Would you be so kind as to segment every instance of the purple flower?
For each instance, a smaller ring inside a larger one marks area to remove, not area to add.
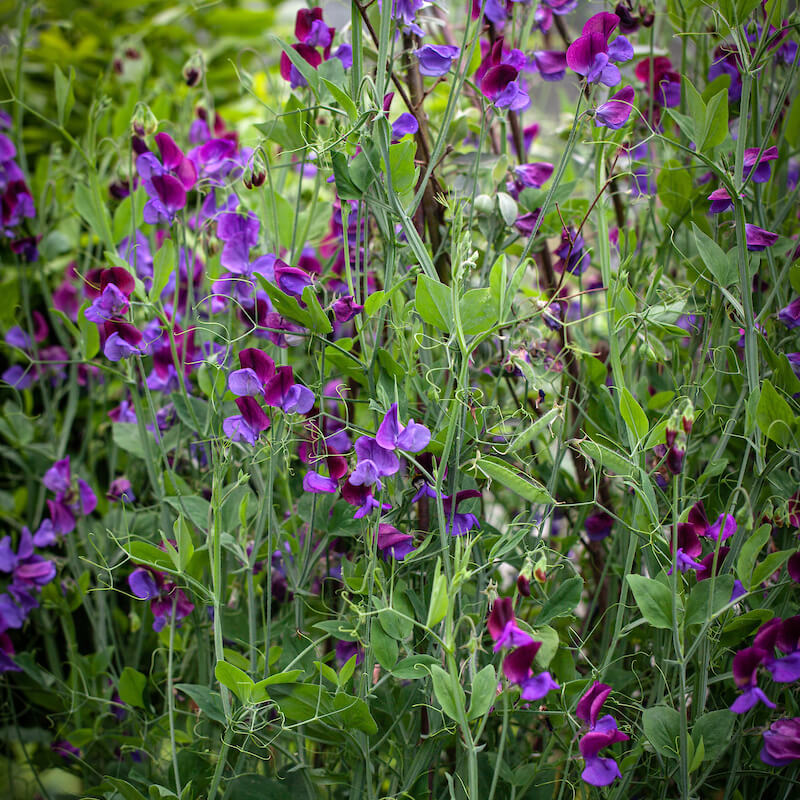
[[[351,320],[363,310],[364,306],[356,303],[354,298],[350,294],[339,298],[331,305],[337,322],[341,323],[345,323]]]
[[[715,523],[707,528],[705,534],[716,542],[717,540],[724,541],[736,533],[737,528],[737,524],[733,516],[729,514],[720,514]]]
[[[6,633],[0,633],[0,673],[15,671],[21,671],[21,668],[15,663],[11,657],[16,653],[10,638]]]
[[[396,141],[409,134],[415,134],[420,129],[416,117],[412,114],[407,112],[401,114],[392,125],[392,140]]]
[[[521,698],[528,701],[543,699],[551,690],[561,688],[547,671],[533,675],[532,664],[542,642],[532,641],[517,648],[507,655],[503,662],[503,672],[508,680],[519,685],[521,690]]]
[[[562,51],[534,51],[533,58],[536,69],[544,80],[550,82],[560,81],[565,77],[567,65],[566,57],[566,53]]]
[[[783,308],[778,313],[778,319],[786,325],[790,329],[797,328],[800,324],[800,296],[793,300],[790,304]]]
[[[556,269],[580,275],[589,267],[589,253],[584,251],[585,241],[581,235],[570,228],[562,230],[561,244],[553,253],[559,257],[558,262],[554,265]]]
[[[234,442],[246,442],[255,447],[259,435],[270,426],[270,421],[254,397],[238,397],[235,402],[241,413],[227,418],[223,422],[223,432]]]
[[[125,477],[120,477],[113,480],[110,485],[108,490],[107,497],[113,501],[120,501],[130,503],[135,502],[135,497],[130,480]]]
[[[416,549],[413,545],[413,535],[403,533],[389,524],[381,523],[379,525],[377,539],[377,546],[386,562],[390,556],[394,558],[398,561],[402,561],[407,555]]]
[[[306,387],[294,382],[293,370],[292,366],[282,366],[277,368],[275,375],[264,384],[263,395],[267,405],[280,408],[286,413],[293,413],[306,414],[314,405],[314,394]]]
[[[634,99],[635,93],[632,86],[628,86],[619,91],[606,102],[602,104],[596,109],[595,116],[596,126],[604,126],[614,130],[621,128],[628,120],[633,108],[632,104]]]
[[[552,163],[546,162],[532,162],[534,163],[523,164],[514,168],[514,174],[521,185],[527,188],[540,188],[551,176],[554,168]]]
[[[399,422],[397,403],[394,403],[387,412],[375,436],[375,440],[380,447],[387,450],[399,449],[414,453],[424,450],[430,442],[431,434],[427,427],[417,423],[411,418],[406,426],[402,426]]]
[[[124,293],[118,289],[116,285],[109,283],[103,290],[102,294],[86,309],[85,314],[86,319],[97,324],[101,324],[110,319],[126,315],[129,306],[128,299]]]
[[[506,647],[517,647],[534,643],[532,637],[517,626],[513,606],[513,600],[509,597],[499,597],[494,602],[486,624],[491,636],[495,643],[493,650],[497,652]]]
[[[628,740],[628,736],[618,730],[616,721],[610,714],[598,719],[601,708],[612,690],[610,686],[595,682],[579,701],[576,710],[576,716],[589,725],[589,731],[581,737],[579,748],[585,762],[585,767],[581,777],[586,782],[595,786],[608,786],[618,777],[622,776],[614,759],[599,757],[599,751],[617,742]]]
[[[710,204],[709,213],[716,214],[725,212],[733,207],[733,202],[726,189],[723,187],[712,192],[708,197]]]
[[[358,459],[358,464],[348,480],[353,486],[371,486],[376,484],[379,490],[383,487],[379,478],[395,474],[399,470],[400,464],[398,457],[392,451],[381,446],[375,438],[363,436],[355,442],[355,448]]]
[[[589,83],[600,82],[608,86],[616,86],[621,80],[621,76],[614,62],[624,62],[633,58],[633,48],[625,36],[618,36],[609,44],[609,38],[619,24],[619,16],[608,12],[600,12],[589,19],[583,27],[582,34],[568,48],[566,54],[567,65],[575,72],[585,77]]]
[[[281,260],[276,258],[273,268],[274,272],[275,282],[280,290],[286,294],[300,299],[304,289],[312,284],[312,279],[305,271],[297,267],[291,267]]]
[[[420,73],[427,76],[438,77],[445,75],[451,69],[453,60],[459,56],[460,48],[456,46],[438,45],[425,45],[416,50],[414,54],[418,60]]]
[[[775,706],[757,685],[757,670],[767,656],[767,652],[759,647],[751,647],[738,651],[734,657],[732,670],[736,685],[745,690],[734,702],[730,707],[731,711],[738,714],[744,713],[752,708],[760,701],[770,708],[775,708]]]
[[[338,489],[338,481],[331,477],[326,477],[314,471],[309,471],[304,475],[303,482],[303,487],[304,491],[312,493],[335,493]]]
[[[598,511],[593,513],[587,517],[584,524],[588,537],[592,541],[599,541],[606,538],[611,532],[614,522],[614,518],[606,512],[602,511]]]
[[[774,245],[778,238],[778,234],[768,231],[749,223],[745,224],[746,234],[746,244],[748,250],[758,252]]]
[[[774,720],[763,734],[763,747],[760,754],[760,758],[764,763],[774,766],[784,766],[800,759],[800,717]]]
[[[778,147],[772,146],[763,151],[759,157],[760,148],[757,147],[745,149],[743,162],[745,178],[751,177],[752,181],[756,183],[763,183],[769,181],[771,174],[771,167],[769,162],[778,159]]]
[[[153,629],[157,632],[161,631],[168,623],[172,614],[174,604],[175,616],[175,623],[178,624],[194,610],[194,604],[189,601],[182,589],[178,587],[162,573],[139,567],[129,575],[128,582],[132,593],[139,599],[150,601],[150,607],[154,616]]]

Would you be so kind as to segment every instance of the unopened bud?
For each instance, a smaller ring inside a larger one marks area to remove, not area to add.
[[[524,574],[520,574],[517,579],[517,589],[520,595],[524,597],[530,597],[531,592],[530,589],[530,581]]]
[[[494,200],[488,195],[482,194],[475,197],[474,206],[476,211],[483,214],[491,214],[494,210]]]
[[[546,556],[542,555],[537,561],[533,568],[533,575],[536,581],[541,584],[544,584],[546,580],[547,561]]]
[[[668,468],[673,475],[677,475],[681,473],[683,469],[683,465],[685,457],[685,447],[682,442],[676,442],[669,450],[667,453],[666,463]]]
[[[640,6],[639,10],[640,18],[640,24],[646,28],[650,28],[654,22],[654,13],[648,11],[644,6]]]
[[[196,52],[186,63],[183,68],[183,76],[187,86],[191,87],[195,87],[199,85],[203,79],[205,70],[204,60],[200,52]]]
[[[137,136],[142,137],[149,135],[155,132],[158,124],[158,121],[155,116],[146,103],[140,101],[136,104],[133,115],[131,119],[131,125],[133,133]]]

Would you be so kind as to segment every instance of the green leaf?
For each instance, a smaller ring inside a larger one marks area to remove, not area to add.
[[[394,676],[402,680],[407,680],[427,678],[430,673],[428,667],[439,663],[439,660],[431,656],[424,654],[416,654],[399,661],[391,671]]]
[[[107,788],[112,789],[119,793],[125,800],[147,800],[147,798],[140,792],[133,785],[122,779],[113,777],[106,776],[100,788],[106,789]]]
[[[73,200],[75,208],[80,215],[88,224],[90,228],[107,247],[113,246],[111,230],[111,219],[105,203],[98,197],[97,192],[92,190],[84,184],[76,184],[73,194]]]
[[[459,314],[461,322],[462,332],[467,335],[480,335],[491,329],[497,322],[497,313],[490,288],[468,290],[459,302]]]
[[[397,661],[398,655],[398,645],[395,639],[388,635],[380,624],[376,619],[370,630],[370,643],[376,659],[381,666],[390,671]]]
[[[620,392],[620,412],[630,433],[635,441],[641,441],[647,435],[649,428],[649,422],[646,414],[627,388],[623,386]]]
[[[703,761],[714,761],[722,755],[731,742],[731,736],[736,716],[732,711],[725,710],[712,711],[704,714],[697,719],[691,731],[693,740],[699,741],[701,739],[705,743]]]
[[[358,120],[358,111],[354,103],[347,93],[334,83],[326,78],[322,77],[322,82],[332,95],[336,101],[347,114],[351,121],[354,123]]]
[[[153,282],[149,294],[150,300],[155,301],[159,299],[162,292],[168,283],[170,278],[177,266],[177,262],[174,245],[171,239],[165,239],[153,258]]]
[[[681,82],[685,98],[687,102],[689,114],[693,121],[697,138],[694,143],[700,148],[702,136],[705,130],[707,122],[706,105],[701,95],[688,78],[684,76]]]
[[[311,330],[319,335],[331,333],[333,329],[328,317],[322,308],[313,287],[309,285],[305,287],[302,293],[302,299],[306,303],[311,325]]]
[[[445,714],[458,723],[464,717],[466,702],[466,697],[462,687],[452,675],[437,665],[431,665],[431,671],[434,693]]]
[[[786,447],[792,442],[793,436],[792,432],[795,424],[795,417],[788,403],[777,391],[769,380],[764,380],[756,409],[756,422],[767,437],[782,447]]]
[[[497,691],[497,678],[494,666],[489,664],[478,672],[473,678],[468,719],[477,719],[481,717],[488,711],[495,699]]]
[[[145,675],[131,667],[126,666],[121,674],[118,685],[118,691],[121,701],[132,706],[142,708],[144,707],[143,694],[147,681],[147,679]]]
[[[709,620],[721,609],[729,603],[732,595],[734,580],[732,574],[718,576],[713,580],[709,579],[698,582],[691,591],[686,607],[685,625],[701,624]],[[711,593],[712,582],[714,590],[712,599]]]
[[[728,135],[728,89],[723,89],[714,95],[708,103],[703,131],[702,143],[698,145],[700,151],[714,148],[723,143]]]
[[[133,541],[127,546],[126,551],[134,562],[138,564],[150,566],[157,569],[174,573],[176,572],[176,567],[168,553],[152,544],[144,541]]]
[[[452,299],[449,287],[424,275],[418,275],[415,297],[415,303],[418,314],[427,323],[445,332],[449,332],[453,318]]]
[[[298,677],[302,674],[302,670],[290,670],[273,674],[255,684],[252,691],[251,700],[254,703],[264,702],[269,699],[268,687],[272,686],[290,684],[296,683]],[[333,682],[337,684],[336,675],[333,672]],[[334,671],[325,665],[319,665],[332,672]],[[319,664],[321,662],[314,662]]]
[[[145,459],[145,452],[143,444],[139,437],[138,425],[135,423],[112,423],[112,439],[115,445],[126,452],[139,458]]]
[[[662,705],[657,705],[644,710],[642,718],[643,729],[646,737],[660,755],[676,759],[678,755],[678,742],[680,734],[680,712],[670,707]]]
[[[416,180],[416,169],[414,160],[416,152],[416,141],[412,138],[404,138],[399,142],[389,146],[389,166],[392,190],[396,193],[401,195],[413,188]]]
[[[74,67],[70,67],[70,71],[69,78],[66,78],[57,65],[54,68],[54,79],[58,121],[60,126],[64,126],[69,117],[75,101],[73,86],[75,78],[75,72]]]
[[[781,568],[786,561],[798,550],[794,549],[788,549],[768,554],[765,558],[754,570],[750,586],[751,590],[757,587],[772,574]]]
[[[441,558],[438,557],[434,575],[433,585],[426,623],[426,627],[430,628],[439,623],[446,615],[449,605],[449,598],[446,578],[442,571]]]
[[[336,185],[337,194],[341,199],[348,200],[358,200],[363,196],[364,192],[353,181],[350,176],[347,157],[344,153],[336,151],[331,153],[332,166]]]
[[[219,692],[210,689],[204,685],[180,683],[175,685],[176,689],[191,698],[196,704],[203,714],[222,725],[226,725],[226,720]]]
[[[250,703],[255,685],[252,679],[242,670],[226,661],[218,660],[215,669],[215,675],[220,684],[226,687],[245,704]]]
[[[738,281],[738,268],[721,248],[709,237],[699,229],[693,221],[692,226],[697,249],[703,262],[720,286],[726,287]]]
[[[704,738],[701,736],[697,745],[695,747],[693,738],[691,737],[687,740],[691,754],[689,760],[689,773],[693,772],[700,767],[704,759],[705,753]]]
[[[296,298],[290,296],[283,293],[275,284],[271,282],[261,273],[257,273],[256,276],[261,286],[268,295],[275,309],[281,316],[294,321],[306,328],[311,328],[311,322],[309,313],[305,310],[300,308]]]
[[[184,513],[201,532],[205,532],[208,528],[210,503],[203,498],[198,496],[167,496],[163,500],[174,509],[177,513]]]
[[[657,195],[667,209],[678,215],[685,213],[689,209],[693,190],[691,177],[685,166],[676,160],[667,160],[657,175]]]
[[[333,699],[333,707],[339,714],[344,728],[354,728],[372,736],[378,732],[377,724],[372,716],[366,703],[361,699],[343,692],[337,692]]]
[[[669,589],[655,579],[633,574],[628,574],[627,579],[638,607],[646,621],[655,628],[672,629],[672,597]]]
[[[91,303],[87,300],[81,307],[78,314],[78,325],[80,332],[82,354],[85,360],[91,360],[99,351],[100,341],[98,328],[96,324],[86,319],[85,312]]]
[[[544,625],[555,618],[567,615],[577,606],[580,600],[584,584],[583,579],[579,576],[574,576],[563,582],[545,602],[540,613],[535,620],[536,625]]]
[[[492,480],[499,483],[531,503],[540,504],[552,504],[556,502],[543,485],[531,478],[521,473],[502,460],[491,456],[481,456],[476,463],[476,469]]]
[[[736,565],[736,575],[745,587],[750,587],[750,580],[756,561],[758,555],[770,538],[772,527],[768,524],[764,524],[751,534],[742,546]]]

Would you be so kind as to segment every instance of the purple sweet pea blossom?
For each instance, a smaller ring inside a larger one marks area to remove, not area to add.
[[[528,701],[533,701],[542,699],[552,690],[561,688],[553,679],[549,672],[534,674],[532,668],[533,661],[541,646],[541,642],[533,641],[518,647],[506,656],[503,661],[503,672],[508,680],[519,685],[521,692],[521,698]]]
[[[575,72],[585,77],[590,84],[600,82],[609,87],[617,85],[621,80],[621,75],[615,64],[633,59],[633,48],[625,36],[618,36],[610,43],[609,38],[619,24],[619,16],[608,12],[600,12],[589,19],[583,27],[582,34],[568,48],[566,54],[567,65]]]
[[[419,125],[416,118],[413,114],[406,112],[400,115],[392,124],[392,137],[393,141],[397,141],[401,139],[406,135],[418,133]]]
[[[778,312],[778,319],[790,329],[794,329],[800,326],[800,296],[799,296]]]
[[[376,433],[375,440],[380,447],[390,451],[398,449],[413,453],[421,452],[429,445],[431,434],[427,427],[410,419],[407,425],[403,426],[399,423],[398,408],[397,403],[394,403],[387,412]]]
[[[567,68],[566,53],[562,51],[535,51],[533,54],[533,60],[536,68],[543,80],[550,82],[560,81],[565,77]]]
[[[495,600],[488,618],[487,627],[490,634],[495,643],[493,651],[498,652],[505,647],[518,647],[534,643],[532,637],[518,627],[513,609],[513,600],[509,597],[500,597]]]
[[[745,227],[746,235],[746,244],[749,251],[759,252],[775,244],[778,238],[778,234],[773,232],[768,231],[752,224],[746,223]]]
[[[410,553],[416,549],[413,545],[413,535],[403,533],[394,527],[388,524],[380,523],[378,529],[377,542],[377,546],[386,562],[391,555],[395,560],[401,561]]]
[[[772,766],[784,766],[800,760],[800,717],[779,719],[772,722],[770,726],[763,734],[763,747],[759,756],[763,762]]]
[[[612,690],[608,685],[596,681],[579,700],[575,715],[589,725],[589,731],[581,737],[579,748],[585,762],[585,768],[581,776],[584,781],[595,786],[608,786],[618,777],[622,776],[614,759],[599,757],[599,751],[617,742],[628,740],[628,736],[618,730],[616,721],[610,714],[598,719],[601,708]]]
[[[771,146],[763,151],[759,157],[760,148],[756,147],[745,149],[743,162],[745,179],[749,177],[756,183],[763,183],[769,181],[771,174],[771,167],[769,162],[778,159],[778,151],[776,146]]]
[[[246,442],[252,446],[255,446],[260,434],[270,426],[270,421],[254,397],[237,397],[235,402],[241,413],[227,418],[223,422],[223,430],[226,436],[234,442]]]
[[[163,574],[140,566],[132,572],[128,578],[129,586],[133,595],[142,600],[149,600],[151,610],[154,616],[153,629],[159,633],[169,622],[174,609],[176,626],[194,610],[194,604],[189,601],[182,589]]]
[[[603,126],[615,130],[623,127],[628,120],[633,109],[633,104],[635,93],[632,86],[628,86],[619,91],[608,100],[597,108],[595,114],[595,126]]]
[[[394,452],[381,446],[375,438],[363,436],[355,442],[355,449],[358,460],[356,468],[351,475],[349,481],[353,486],[370,486],[377,485],[378,489],[382,488],[380,478],[396,474],[400,467],[400,462]]]
[[[347,323],[364,310],[364,306],[356,303],[354,298],[350,295],[346,295],[337,299],[332,305],[333,312],[338,323]]]
[[[775,706],[757,685],[757,669],[764,661],[767,656],[767,651],[758,647],[750,647],[737,652],[733,660],[733,674],[736,685],[744,691],[734,702],[730,707],[731,711],[738,714],[744,713],[752,708],[760,701],[770,708],[775,708]]]
[[[722,187],[712,192],[708,197],[710,204],[709,213],[716,214],[722,213],[732,208],[733,208],[733,202],[729,194],[725,188]]]
[[[414,52],[419,64],[419,72],[424,75],[432,77],[440,77],[446,74],[451,69],[453,61],[459,56],[460,48],[456,46],[440,45],[432,45],[428,44],[421,47]]]

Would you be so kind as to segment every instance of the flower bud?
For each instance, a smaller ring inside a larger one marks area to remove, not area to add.
[[[677,475],[681,473],[683,469],[683,465],[685,457],[685,446],[683,442],[676,442],[669,450],[667,453],[666,462],[668,468],[673,475]]]
[[[684,433],[688,436],[692,428],[694,420],[694,407],[691,401],[687,401],[682,413],[682,426]]]
[[[198,86],[203,80],[205,70],[203,57],[200,52],[195,52],[183,67],[183,77],[187,86],[192,87]]]
[[[546,556],[542,555],[537,561],[533,568],[533,575],[536,581],[541,584],[544,584],[546,580],[547,561]]]
[[[517,579],[517,589],[520,595],[524,597],[530,597],[531,592],[530,589],[530,581],[524,574],[520,574]]]
[[[494,212],[494,201],[489,195],[481,194],[476,197],[474,203],[475,210],[479,213],[486,214],[490,214]]]
[[[136,104],[133,115],[131,119],[131,127],[133,132],[136,136],[143,137],[151,134],[155,132],[158,124],[158,121],[155,116],[146,103],[140,101]]]

